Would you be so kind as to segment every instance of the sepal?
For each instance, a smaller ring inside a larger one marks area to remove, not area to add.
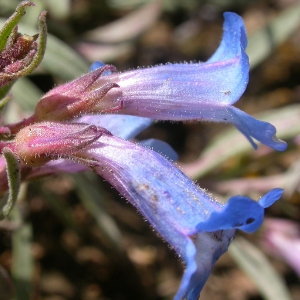
[[[45,122],[43,123],[38,123],[21,129],[16,136],[13,144],[10,144],[11,149],[15,152],[22,161],[31,167],[36,167],[41,166],[52,160],[63,158],[69,158],[72,153],[82,150],[101,136],[103,132],[107,132],[105,129],[99,128],[93,125],[83,124]]]
[[[79,78],[65,84],[59,86],[46,93],[37,104],[33,118],[37,121],[64,121],[74,119],[84,115],[117,111],[121,109],[124,103],[117,98],[121,93],[119,85],[113,82],[108,82],[104,73],[108,71],[116,71],[113,66],[106,65],[103,67],[99,68],[94,71],[82,76]]]

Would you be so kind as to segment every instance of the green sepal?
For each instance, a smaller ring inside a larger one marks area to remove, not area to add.
[[[34,6],[34,4],[30,1],[22,1],[18,6],[12,16],[6,21],[4,25],[0,31],[0,51],[2,51],[6,45],[8,39],[14,28],[19,22],[22,17],[25,13],[25,8],[28,6]]]
[[[10,74],[1,74],[2,79],[3,78],[11,78],[12,80],[29,74],[30,73],[39,65],[43,58],[46,48],[47,36],[47,32],[46,15],[47,13],[48,12],[44,11],[40,14],[39,18],[38,27],[39,31],[38,36],[38,43],[37,52],[32,60],[28,66],[17,72]]]
[[[0,112],[1,112],[6,103],[10,100],[12,96],[10,95],[6,96],[7,93],[10,89],[14,82],[10,82],[10,83],[0,88]]]
[[[20,170],[18,157],[8,148],[4,148],[3,150],[3,154],[6,161],[6,170],[7,174],[8,186],[9,190],[7,200],[6,198],[5,204],[1,207],[0,216],[0,220],[1,220],[8,216],[15,204],[17,199],[20,187],[21,182],[20,177]]]

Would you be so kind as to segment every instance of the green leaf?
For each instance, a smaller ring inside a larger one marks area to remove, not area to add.
[[[41,65],[45,70],[61,79],[65,81],[74,79],[76,77],[80,76],[89,70],[89,65],[86,60],[68,45],[52,35],[48,35],[48,39],[46,52],[43,60]]]
[[[6,94],[7,94],[14,82],[15,81],[13,81],[9,83],[4,86],[0,87],[0,99],[5,98],[6,98]],[[5,105],[7,101],[3,104]],[[2,107],[1,108],[2,110]]]
[[[300,3],[296,1],[294,6],[290,7],[285,10],[276,18],[270,21],[265,27],[249,36],[248,41],[247,52],[249,56],[250,64],[252,69],[269,56],[271,52],[273,52],[275,47],[286,40],[300,25]]]
[[[27,223],[23,223],[22,217],[20,211],[15,208],[12,214],[12,221],[16,222],[21,224],[17,230],[13,232],[12,239],[12,275],[14,283],[15,296],[15,300],[30,300],[31,298],[33,273],[32,239],[32,228],[31,224]]]
[[[6,161],[6,167],[9,190],[9,193],[8,198],[0,213],[0,220],[8,216],[14,206],[15,203],[17,199],[20,187],[20,171],[18,159],[14,153],[8,148],[4,148],[3,150],[3,154]]]
[[[160,2],[154,1],[139,8],[127,14],[123,17],[115,21],[111,22],[106,25],[96,28],[85,33],[83,37],[85,41],[99,42],[104,43],[119,43],[134,39],[136,38],[152,26],[159,16],[161,12],[161,6],[162,6]]]
[[[11,80],[18,79],[16,78],[21,77],[29,74],[39,65],[43,58],[45,51],[46,47],[47,35],[46,14],[46,12],[42,12],[39,18],[38,27],[39,28],[38,41],[37,51],[32,60],[28,65],[20,70],[20,71],[12,73],[2,73],[1,76],[2,79],[9,78],[11,78]],[[11,84],[8,84],[9,88],[11,87]],[[4,91],[6,87],[4,85]],[[0,95],[0,97],[3,92],[3,90]]]
[[[18,104],[22,110],[23,111],[32,112],[34,109],[36,104],[39,100],[42,94],[42,91],[34,84],[28,79],[26,77],[22,77],[17,80],[13,86],[11,90],[14,99]]]
[[[76,183],[76,189],[82,203],[87,210],[94,218],[102,232],[104,237],[106,237],[108,243],[117,250],[121,250],[121,234],[116,223],[111,217],[107,211],[104,198],[106,199],[104,192],[100,189],[99,182],[95,181],[95,177],[89,176],[88,178],[88,174],[73,174],[73,177]]]
[[[6,96],[4,98],[0,99],[0,113],[4,107],[7,103],[12,97],[13,96],[10,95]]]
[[[14,76],[18,75],[20,72],[20,76],[22,76],[26,75],[30,73],[39,65],[43,58],[46,49],[47,35],[46,13],[47,12],[42,12],[39,17],[38,26],[39,32],[37,52],[34,57],[32,61],[30,63],[26,68],[24,68],[17,73],[14,73]]]
[[[245,272],[256,284],[263,296],[267,300],[292,300],[284,281],[268,260],[264,254],[259,249],[249,242],[243,238],[240,237],[235,239],[232,243],[229,248],[229,253],[236,262]]]

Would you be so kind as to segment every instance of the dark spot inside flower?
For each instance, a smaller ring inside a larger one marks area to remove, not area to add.
[[[248,218],[245,223],[246,224],[242,223],[236,223],[235,222],[234,227],[240,227],[246,225],[244,224],[248,225],[254,222],[256,220],[253,218]]]
[[[189,236],[194,243],[195,243],[198,237],[198,235],[196,234],[192,235]]]
[[[223,230],[218,230],[220,231],[213,232],[213,237],[218,241],[222,241],[223,234]]]
[[[250,224],[254,222],[256,220],[253,218],[249,218],[246,220],[246,224]]]
[[[157,202],[158,200],[158,196],[156,195],[152,195],[151,198],[152,203],[153,202]]]
[[[233,227],[240,227],[244,225],[243,223],[237,223],[233,224]]]

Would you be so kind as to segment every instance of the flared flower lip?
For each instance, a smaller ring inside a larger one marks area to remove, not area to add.
[[[268,207],[280,198],[283,193],[283,189],[274,189],[266,194],[257,202],[247,197],[239,196],[231,197],[226,204],[221,204],[198,187],[174,165],[162,156],[155,152],[111,135],[107,136],[105,132],[98,140],[77,154],[87,166],[91,163],[93,170],[109,182],[133,205],[137,208],[153,227],[171,246],[187,264],[180,288],[174,299],[181,299],[196,300],[215,262],[228,248],[237,228],[246,232],[254,232],[262,225],[264,214],[264,208]]]

